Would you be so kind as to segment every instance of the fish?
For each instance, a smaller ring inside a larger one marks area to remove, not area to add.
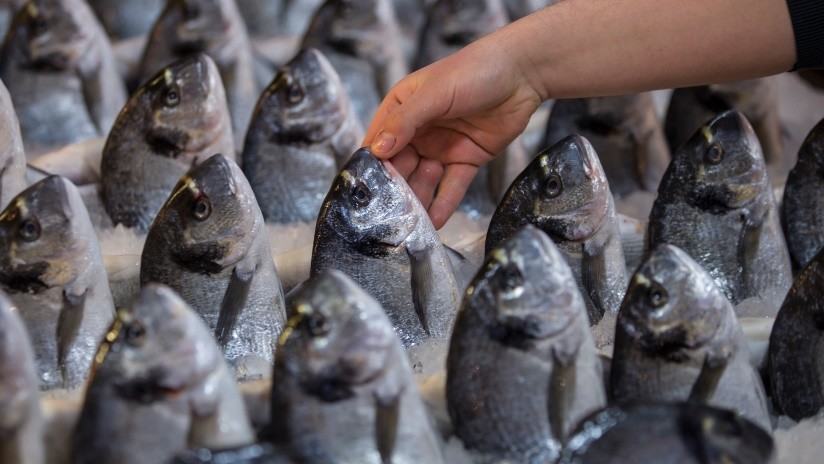
[[[559,2],[562,0],[503,0],[511,23],[521,18],[541,9]]]
[[[25,4],[27,0],[0,0],[0,33],[4,38],[6,34],[14,16],[21,7]]]
[[[212,335],[199,316],[171,289],[162,285],[150,284],[142,289],[132,304],[119,310],[95,357],[95,364],[80,414],[71,437],[71,462],[103,464],[109,463],[152,464],[170,461],[175,455],[189,447],[227,448],[251,444],[256,440],[240,392]]]
[[[590,324],[594,325],[608,312],[616,314],[627,285],[627,278],[619,228],[609,184],[594,149],[587,139],[579,135],[570,135],[538,154],[509,187],[491,219],[487,234],[485,250],[487,255],[525,224],[533,224],[550,236],[561,251],[570,267],[586,303]]]
[[[145,232],[181,176],[194,166],[216,153],[223,153],[230,158],[234,156],[234,140],[225,94],[215,62],[204,53],[179,60],[164,69],[133,93],[115,123],[105,143],[101,158],[102,200],[113,222]]]
[[[82,386],[85,382],[99,343],[114,318],[113,301],[98,240],[77,188],[70,182],[58,176],[49,176],[18,194],[0,214],[0,285],[18,309],[32,339],[41,389],[67,388],[72,389]]]
[[[292,464],[294,461],[269,443],[255,443],[255,444],[220,450],[211,450],[207,448],[198,448],[190,449],[177,455],[171,464]]]
[[[785,299],[777,315],[769,338],[767,367],[770,389],[773,402],[778,412],[785,414],[797,421],[817,414],[824,405],[824,391],[821,387],[824,374],[821,365],[821,352],[824,347],[824,304],[821,297],[821,290],[824,286],[824,250],[821,250],[806,266],[796,279]]]
[[[225,89],[232,120],[232,128],[237,137],[236,142],[240,144],[246,131],[259,94],[271,77],[271,73],[260,70],[254,56],[248,32],[235,2],[231,0],[169,0],[154,25],[148,37],[145,50],[139,65],[141,83],[169,64],[192,53],[207,53],[215,62]],[[238,145],[235,149],[239,150],[243,147]]]
[[[742,113],[733,110],[723,113],[704,125],[673,154],[673,159],[662,180],[650,214],[647,234],[650,250],[665,242],[684,250],[704,267],[734,305],[752,296],[785,295],[792,282],[790,260],[759,142],[750,124]]]
[[[488,258],[467,290],[453,332],[447,360],[446,398],[455,433],[469,450],[480,453],[484,462],[554,462],[558,457],[562,443],[581,419],[606,406],[601,363],[597,356],[584,301],[563,256],[549,237],[530,223],[489,253]]]
[[[331,183],[350,156],[360,145],[364,132],[347,95],[334,68],[320,51],[310,48],[301,51],[283,67],[260,97],[245,139],[242,162],[244,172],[247,176],[267,222],[281,223],[314,222]]]
[[[680,463],[684,464],[733,463],[767,464],[773,462],[776,455],[776,445],[771,435],[760,427],[730,411],[695,403],[648,403],[640,402],[606,408],[583,421],[562,454],[558,464],[644,464],[654,462]]]
[[[44,423],[40,407],[39,382],[33,349],[27,330],[18,310],[4,294],[0,291],[0,462],[12,464],[39,464],[45,462],[45,456],[43,439]]]
[[[182,177],[154,221],[147,235],[141,258],[140,275],[141,287],[153,282],[168,285],[204,319],[240,380],[252,380],[269,376],[273,359],[272,351],[286,318],[282,286],[276,270],[262,216],[254,195],[240,168],[230,159],[217,154],[195,167]]]
[[[67,144],[106,135],[127,98],[125,85],[118,71],[115,59],[107,36],[88,5],[82,0],[30,0],[15,16],[0,52],[0,77],[12,95],[27,153],[31,155]]]
[[[290,3],[286,0],[236,0],[237,7],[251,37],[272,37],[284,35],[282,27],[283,23],[281,15],[284,10],[285,3]]]
[[[554,103],[548,120],[543,146],[550,146],[568,135],[577,133],[587,138],[601,157],[601,163],[608,179],[612,193],[617,198],[625,197],[638,190],[655,192],[670,161],[670,152],[661,123],[656,115],[651,92],[630,95],[558,100]]]
[[[735,411],[769,432],[771,427],[765,391],[759,374],[751,363],[748,344],[731,304],[706,271],[685,252],[672,245],[662,244],[654,249],[633,275],[618,315],[610,379],[611,400],[615,402],[638,401],[687,401],[690,397],[713,406]]]
[[[442,244],[425,210],[409,186],[391,164],[377,159],[367,147],[355,152],[334,181],[323,203],[316,224],[310,269],[310,278],[327,269],[336,269],[346,274],[382,305],[405,347],[409,348],[431,339],[447,341],[451,333],[460,300],[461,294],[446,247]]]
[[[782,142],[782,131],[778,109],[777,79],[770,77],[761,78],[728,83],[675,89],[671,96],[664,123],[666,137],[673,153],[690,138],[696,129],[716,115],[733,109],[743,114],[752,125],[762,147],[766,163],[782,166],[790,159],[784,153]]]
[[[0,152],[0,207],[5,208],[9,201],[27,187],[26,176],[26,159],[19,122],[13,106],[10,94],[4,84],[0,80],[0,138],[3,142]]]
[[[788,175],[783,194],[783,207],[781,211],[781,223],[794,268],[803,269],[824,245],[824,118],[810,131],[799,150],[797,163]]]
[[[117,41],[146,35],[151,29],[165,4],[165,0],[120,0],[116,1],[106,0],[88,0],[89,5],[95,13],[111,39]]]
[[[402,346],[379,302],[365,292],[343,273],[333,270],[326,270],[312,277],[290,300],[288,325],[278,342],[272,388],[272,422],[269,440],[285,449],[297,462],[420,463],[444,463],[440,441],[419,395],[412,370]]]

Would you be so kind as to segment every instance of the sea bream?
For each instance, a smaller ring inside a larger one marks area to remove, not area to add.
[[[29,331],[35,352],[41,389],[75,388],[84,384],[99,343],[114,318],[113,301],[97,237],[77,188],[70,182],[58,176],[50,176],[27,188],[12,200],[0,216],[0,283],[18,309]]]
[[[315,221],[330,184],[349,157],[360,145],[363,135],[363,130],[336,72],[324,55],[318,50],[310,48],[301,51],[288,63],[284,65],[260,97],[246,137],[242,165],[267,222],[286,223]]]
[[[418,392],[413,373],[404,350],[380,304],[361,289],[350,279],[338,271],[328,270],[316,275],[299,290],[290,301],[289,323],[278,343],[272,388],[272,419],[270,440],[283,447],[296,462],[382,464],[443,463],[441,443]]]
[[[252,190],[239,168],[232,160],[218,154],[188,172],[179,181],[153,223],[147,235],[141,260],[140,277],[141,285],[155,282],[167,285],[176,291],[206,322],[240,379],[251,380],[269,375],[273,358],[272,350],[285,321],[284,299],[281,285],[273,260],[263,219]]]
[[[703,126],[673,154],[673,159],[662,180],[649,218],[648,233],[650,250],[665,242],[684,250],[704,267],[734,305],[752,296],[764,297],[771,301],[786,294],[792,282],[789,254],[785,245],[773,194],[758,140],[751,126],[743,115],[736,111],[727,111]]]
[[[114,40],[120,40],[143,36],[149,32],[164,6],[166,0],[88,0],[89,5],[94,10],[108,34]]]
[[[14,110],[10,94],[4,84],[0,80],[0,140],[4,141],[0,149],[0,208],[4,208],[11,199],[27,187],[26,178],[26,160],[18,118]]]
[[[180,177],[191,168],[216,153],[224,153],[232,159],[234,155],[234,139],[224,90],[215,62],[205,54],[199,54],[176,62],[161,71],[136,91],[121,112],[106,141],[101,160],[102,199],[113,222],[145,232]]]
[[[14,97],[14,103],[27,151],[31,154],[83,140],[106,135],[127,98],[125,86],[116,67],[116,62],[107,36],[88,5],[83,0],[30,0],[15,16],[0,53],[0,77]]]
[[[346,274],[382,304],[405,347],[410,347],[429,339],[447,340],[451,333],[461,294],[448,254],[420,202],[401,176],[390,163],[375,158],[367,147],[355,152],[334,181],[319,214],[315,231],[310,276],[316,276],[326,269],[337,269]]]
[[[563,256],[545,233],[528,224],[499,247],[492,250],[483,266],[467,290],[452,335],[447,364],[446,399],[456,434],[467,449],[480,455],[479,462],[520,462],[537,463],[554,462],[566,438],[581,419],[607,405],[601,363],[597,356],[584,301]]]
[[[196,313],[168,287],[149,284],[129,307],[118,310],[117,317],[99,348],[83,406],[72,437],[71,462],[78,464],[155,464],[170,461],[173,456],[192,445],[218,449],[250,444],[256,440],[241,395],[211,332]]]

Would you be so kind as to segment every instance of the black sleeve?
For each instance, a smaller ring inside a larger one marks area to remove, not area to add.
[[[797,57],[793,70],[808,68],[824,68],[824,0],[787,0],[791,20],[794,32]]]

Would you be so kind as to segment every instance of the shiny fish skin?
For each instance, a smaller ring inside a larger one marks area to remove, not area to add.
[[[451,333],[460,298],[460,294],[449,257],[423,207],[403,178],[390,163],[377,160],[366,147],[355,152],[333,183],[319,214],[315,231],[310,276],[315,276],[325,269],[336,269],[342,271],[382,304],[404,345],[410,347],[429,339],[447,340]]]
[[[220,152],[231,158],[234,153],[234,141],[225,94],[215,63],[207,55],[199,54],[174,63],[160,72],[135,92],[120,114],[106,141],[101,160],[102,197],[107,211],[115,224],[121,223],[142,232],[146,231],[180,177],[191,167]]]
[[[486,248],[487,254],[527,223],[535,225],[551,237],[566,259],[584,297],[591,325],[596,324],[606,312],[617,312],[627,284],[626,270],[613,197],[597,155],[589,142],[578,134],[566,138],[537,155],[512,184],[499,205],[491,220],[487,235]]]
[[[190,445],[219,449],[250,444],[255,438],[240,394],[211,333],[196,314],[169,287],[150,285],[143,289],[130,307],[118,310],[118,316],[100,347],[82,411],[75,427],[72,439],[72,462],[78,464],[155,464],[167,461]]]
[[[441,444],[421,399],[405,352],[380,304],[362,290],[350,279],[338,271],[331,270],[316,274],[290,301],[290,319],[277,348],[272,395],[272,440],[287,449],[295,461],[317,463],[443,463]]]
[[[5,208],[9,201],[27,187],[26,178],[26,159],[18,119],[13,107],[10,94],[4,84],[0,80],[0,138],[3,142],[0,152],[0,208]]]
[[[315,221],[330,184],[349,157],[360,145],[363,135],[363,130],[336,72],[320,51],[310,48],[302,51],[283,67],[261,96],[256,108],[246,137],[242,165],[267,222],[283,223]]]
[[[30,334],[35,352],[41,389],[63,388],[76,389],[85,382],[99,343],[114,318],[113,301],[97,237],[79,193],[72,183],[58,176],[50,176],[26,189],[13,199],[0,216],[0,283],[18,308]]]
[[[253,380],[257,377],[269,375],[273,358],[272,350],[285,321],[284,303],[282,289],[272,256],[263,219],[250,186],[237,165],[222,155],[215,155],[184,175],[157,216],[147,236],[141,261],[140,285],[156,282],[171,286],[205,321],[207,326],[215,333],[227,359],[241,380]]]
[[[557,459],[561,444],[557,438],[567,436],[581,419],[606,405],[600,361],[597,357],[584,302],[562,255],[547,236],[532,225],[528,225],[490,253],[486,262],[467,291],[453,332],[447,364],[447,401],[456,433],[467,448],[483,455],[482,460],[539,463],[551,462]],[[551,384],[562,370],[572,367],[574,382],[571,401],[553,402],[566,398],[550,396]],[[562,422],[552,423],[551,412],[562,415]],[[565,428],[560,431],[551,429],[559,423]]]
[[[650,215],[648,233],[650,250],[662,243],[670,243],[684,250],[704,267],[734,305],[747,298],[775,293],[784,296],[792,283],[789,257],[759,143],[752,128],[743,115],[735,111],[727,111],[703,126],[673,154],[673,159],[662,181]]]
[[[109,35],[114,40],[120,40],[145,35],[150,31],[154,23],[164,6],[166,0],[88,0],[89,5],[94,11]]]
[[[771,430],[765,392],[758,373],[751,364],[747,341],[736,318],[732,305],[701,266],[680,249],[670,245],[661,245],[652,251],[633,276],[618,317],[611,372],[611,399],[616,402],[629,401],[687,401],[705,362],[726,365],[708,401],[709,405],[736,411],[766,430]]]
[[[17,310],[6,296],[0,292],[0,462],[8,464],[41,464],[45,462],[43,440],[43,421],[40,410],[39,384],[33,350],[25,325]]]
[[[119,75],[108,38],[88,5],[83,0],[33,0],[20,9],[14,20],[4,43],[0,60],[0,77],[14,96],[14,103],[27,152],[42,151],[70,143],[106,135],[127,97],[124,83]]]

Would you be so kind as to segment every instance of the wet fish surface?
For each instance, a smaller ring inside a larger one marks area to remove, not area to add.
[[[0,53],[0,77],[14,97],[14,103],[27,152],[43,151],[70,143],[106,135],[127,97],[124,83],[117,70],[115,60],[108,38],[88,5],[80,0],[32,0],[19,10],[13,21]]]
[[[172,464],[290,464],[294,462],[279,450],[270,444],[266,443],[255,443],[255,444],[228,449],[218,450],[211,450],[204,448],[198,448],[189,450],[176,456]]]
[[[421,399],[405,352],[380,304],[341,272],[330,270],[316,275],[302,287],[290,302],[290,320],[277,348],[272,395],[272,439],[299,462],[420,463],[444,463],[440,443]]]
[[[88,0],[89,5],[94,11],[110,37],[114,40],[121,40],[144,35],[149,32],[164,7],[165,0]]]
[[[45,462],[43,438],[43,421],[40,409],[39,382],[32,345],[25,326],[17,310],[6,296],[0,292],[0,462],[12,464],[40,464]]]
[[[623,197],[639,190],[656,191],[670,160],[670,151],[661,125],[654,109],[652,93],[647,92],[631,95],[559,100],[554,103],[547,125],[544,146],[549,146],[571,134],[581,134],[590,142],[601,157],[601,163],[614,196]]]
[[[0,80],[0,140],[4,141],[0,149],[0,207],[5,208],[9,201],[27,187],[26,178],[26,160],[19,123],[8,90]]]
[[[189,169],[216,153],[224,153],[231,158],[234,153],[234,141],[226,98],[216,65],[207,55],[199,54],[176,62],[157,74],[133,94],[112,128],[103,151],[101,164],[102,196],[106,208],[114,223],[146,231],[180,177]]]
[[[195,312],[169,288],[159,285],[150,285],[143,288],[134,302],[129,307],[118,310],[118,315],[100,347],[82,410],[73,433],[71,458],[74,463],[97,463],[152,464],[170,461],[173,456],[189,446],[199,446],[219,449],[251,444],[255,439],[241,396],[210,331]]]
[[[618,316],[611,372],[611,397],[613,401],[686,401],[694,394],[701,393],[700,399],[713,406],[733,410],[768,431],[771,427],[765,392],[759,375],[751,363],[747,341],[736,318],[733,307],[706,271],[683,251],[666,243],[654,249],[633,276]]]
[[[236,0],[237,7],[247,27],[249,35],[253,37],[269,37],[281,35],[285,35],[283,29],[282,13],[287,3],[300,3],[284,0]]]
[[[606,405],[601,368],[590,329],[585,303],[564,258],[550,238],[532,225],[527,225],[498,248],[494,249],[468,289],[452,335],[448,358],[446,391],[449,410],[457,435],[468,449],[481,454],[480,462],[522,462],[537,463],[554,462],[558,457],[561,445],[581,419]]]
[[[245,142],[242,165],[267,222],[286,223],[315,221],[330,184],[349,157],[360,145],[363,135],[363,130],[337,74],[333,67],[320,51],[310,48],[302,51],[283,67],[261,96],[252,118]]]
[[[275,343],[285,321],[283,291],[274,263],[262,217],[251,188],[237,165],[223,155],[214,155],[182,177],[159,213],[147,235],[141,262],[140,280],[142,286],[154,281],[167,285],[177,292],[205,321],[241,380],[251,380],[270,375]]]
[[[452,330],[461,294],[449,257],[423,207],[403,178],[388,162],[383,162],[374,157],[367,147],[355,152],[334,181],[319,214],[315,231],[310,276],[316,276],[323,270],[336,269],[348,275],[369,294],[381,303],[400,338],[407,348],[429,339],[447,340]]]
[[[98,241],[77,188],[70,182],[57,176],[50,176],[26,189],[12,200],[0,216],[0,283],[18,309],[29,331],[35,353],[41,389],[64,388],[72,389],[81,386],[86,380],[97,346],[110,325],[114,315],[113,302]]]
[[[648,228],[649,250],[664,242],[675,245],[684,250],[704,267],[734,305],[751,296],[785,295],[792,282],[789,257],[760,146],[752,127],[741,113],[729,110],[703,126],[673,154],[673,160],[663,178],[651,212]]]
[[[818,252],[824,245],[824,120],[821,120],[810,132],[799,150],[797,164],[789,173],[783,195],[782,225],[791,257],[795,268],[803,268]]]
[[[627,278],[618,224],[608,182],[593,147],[584,137],[573,135],[562,140],[537,155],[511,185],[491,219],[486,240],[486,253],[497,247],[525,224],[531,223],[549,235],[560,249],[571,269],[587,305],[590,324],[595,325],[606,312],[617,312],[627,284]]]

